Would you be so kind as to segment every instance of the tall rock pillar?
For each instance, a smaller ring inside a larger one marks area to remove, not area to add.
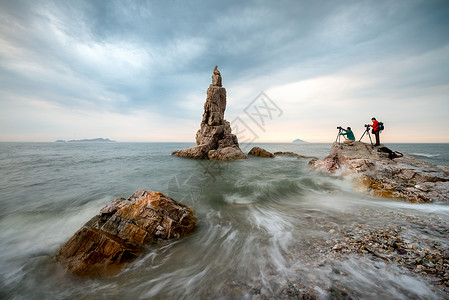
[[[216,65],[212,77],[212,82],[207,91],[207,95],[204,107],[203,117],[199,129],[196,134],[196,140],[197,146],[184,149],[173,152],[172,154],[182,157],[199,159],[222,160],[233,160],[246,158],[239,146],[237,137],[231,133],[231,127],[229,122],[224,119],[224,114],[226,107],[226,89],[222,87],[222,77]]]

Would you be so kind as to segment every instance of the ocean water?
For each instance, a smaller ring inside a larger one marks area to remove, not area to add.
[[[0,299],[231,299],[288,298],[306,288],[322,299],[345,295],[355,298],[373,298],[405,299],[410,298],[435,299],[446,297],[428,281],[396,267],[354,255],[342,261],[329,262],[321,253],[335,229],[353,224],[372,226],[387,224],[405,227],[410,236],[432,236],[433,232],[403,223],[404,218],[435,219],[449,222],[449,207],[447,203],[412,204],[386,199],[377,199],[354,192],[351,180],[311,171],[307,167],[308,159],[278,158],[271,159],[255,158],[233,162],[197,161],[170,156],[172,151],[194,145],[183,143],[0,143]],[[199,224],[194,234],[180,240],[164,241],[148,247],[147,252],[128,265],[116,276],[107,278],[81,279],[63,275],[53,255],[76,231],[105,205],[117,197],[127,197],[139,189],[149,189],[161,192],[189,206],[195,211]],[[449,166],[449,144],[389,144],[390,149],[409,153],[429,162]],[[302,155],[322,158],[328,154],[331,144],[256,144],[270,151],[292,151]],[[442,238],[435,232],[435,239],[447,247],[449,238]],[[247,150],[254,145],[241,145]]]

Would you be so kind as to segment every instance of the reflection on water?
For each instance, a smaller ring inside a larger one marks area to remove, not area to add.
[[[159,190],[177,199],[183,194],[183,202],[195,210],[199,223],[197,231],[184,239],[161,242],[148,248],[147,252],[131,263],[117,277],[97,279],[78,279],[63,275],[53,255],[64,242],[105,204],[115,197],[130,195],[134,190],[121,194],[90,184],[89,190],[100,189],[94,199],[81,200],[75,206],[67,200],[58,204],[55,196],[48,196],[52,201],[38,198],[29,210],[26,205],[7,205],[9,211],[1,217],[1,297],[21,299],[160,299],[237,298],[246,299],[299,297],[306,294],[322,298],[360,297],[365,298],[421,298],[430,299],[442,297],[441,292],[433,290],[429,282],[391,264],[365,257],[350,255],[338,260],[327,243],[336,235],[337,229],[354,223],[374,227],[384,225],[403,227],[408,235],[422,236],[422,229],[404,222],[409,215],[425,220],[431,217],[448,220],[448,206],[441,204],[420,205],[376,199],[354,193],[350,181],[307,171],[307,161],[292,159],[261,159],[255,158],[233,163],[222,163],[222,168],[213,170],[213,178],[204,176],[204,166],[188,160],[157,155],[160,163],[151,167],[159,172],[151,173],[146,168],[125,170],[120,178],[130,177],[143,181],[150,183],[146,188],[164,181]],[[106,172],[107,161],[95,166],[102,172]],[[70,195],[61,191],[61,199],[70,199]],[[21,194],[28,201],[33,201],[33,197]],[[76,190],[70,189],[73,196],[80,195]],[[97,176],[96,170],[88,170]],[[145,180],[137,179],[145,174]]]

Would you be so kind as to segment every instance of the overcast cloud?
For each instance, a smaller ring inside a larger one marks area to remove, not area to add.
[[[259,141],[287,142],[299,138],[314,142],[332,142],[338,125],[353,127],[358,135],[374,115],[388,126],[383,135],[385,142],[449,142],[449,1],[244,1],[70,1],[40,1],[0,0],[0,141],[46,141],[102,137],[122,141],[193,141],[200,122],[204,102],[214,66],[218,64],[228,96],[226,118],[231,121],[238,116],[244,116],[244,110],[262,90],[283,110],[282,115],[269,121],[264,129],[257,132]]]

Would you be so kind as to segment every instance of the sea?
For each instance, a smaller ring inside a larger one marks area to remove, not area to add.
[[[366,226],[392,224],[405,229],[408,235],[431,237],[433,231],[403,223],[404,218],[449,221],[449,203],[413,204],[396,200],[375,198],[355,191],[351,179],[309,170],[308,159],[281,157],[271,159],[254,157],[234,162],[216,162],[185,159],[170,155],[175,150],[190,147],[191,143],[76,143],[0,143],[0,299],[278,299],[299,297],[302,291],[310,291],[320,299],[338,298],[439,299],[446,297],[431,281],[399,267],[364,256],[351,255],[341,260],[324,257],[334,231],[355,224]],[[145,252],[115,276],[103,278],[77,278],[64,274],[54,255],[66,241],[104,206],[117,197],[128,197],[140,189],[159,191],[193,208],[198,221],[198,229],[192,234],[179,240],[161,241],[148,247]],[[390,149],[411,154],[422,160],[439,165],[449,166],[449,144],[386,144]],[[329,154],[331,144],[297,143],[258,143],[241,145],[245,152],[255,145],[272,152],[289,151],[305,156],[322,158]],[[449,240],[447,236],[438,242],[447,247]]]

